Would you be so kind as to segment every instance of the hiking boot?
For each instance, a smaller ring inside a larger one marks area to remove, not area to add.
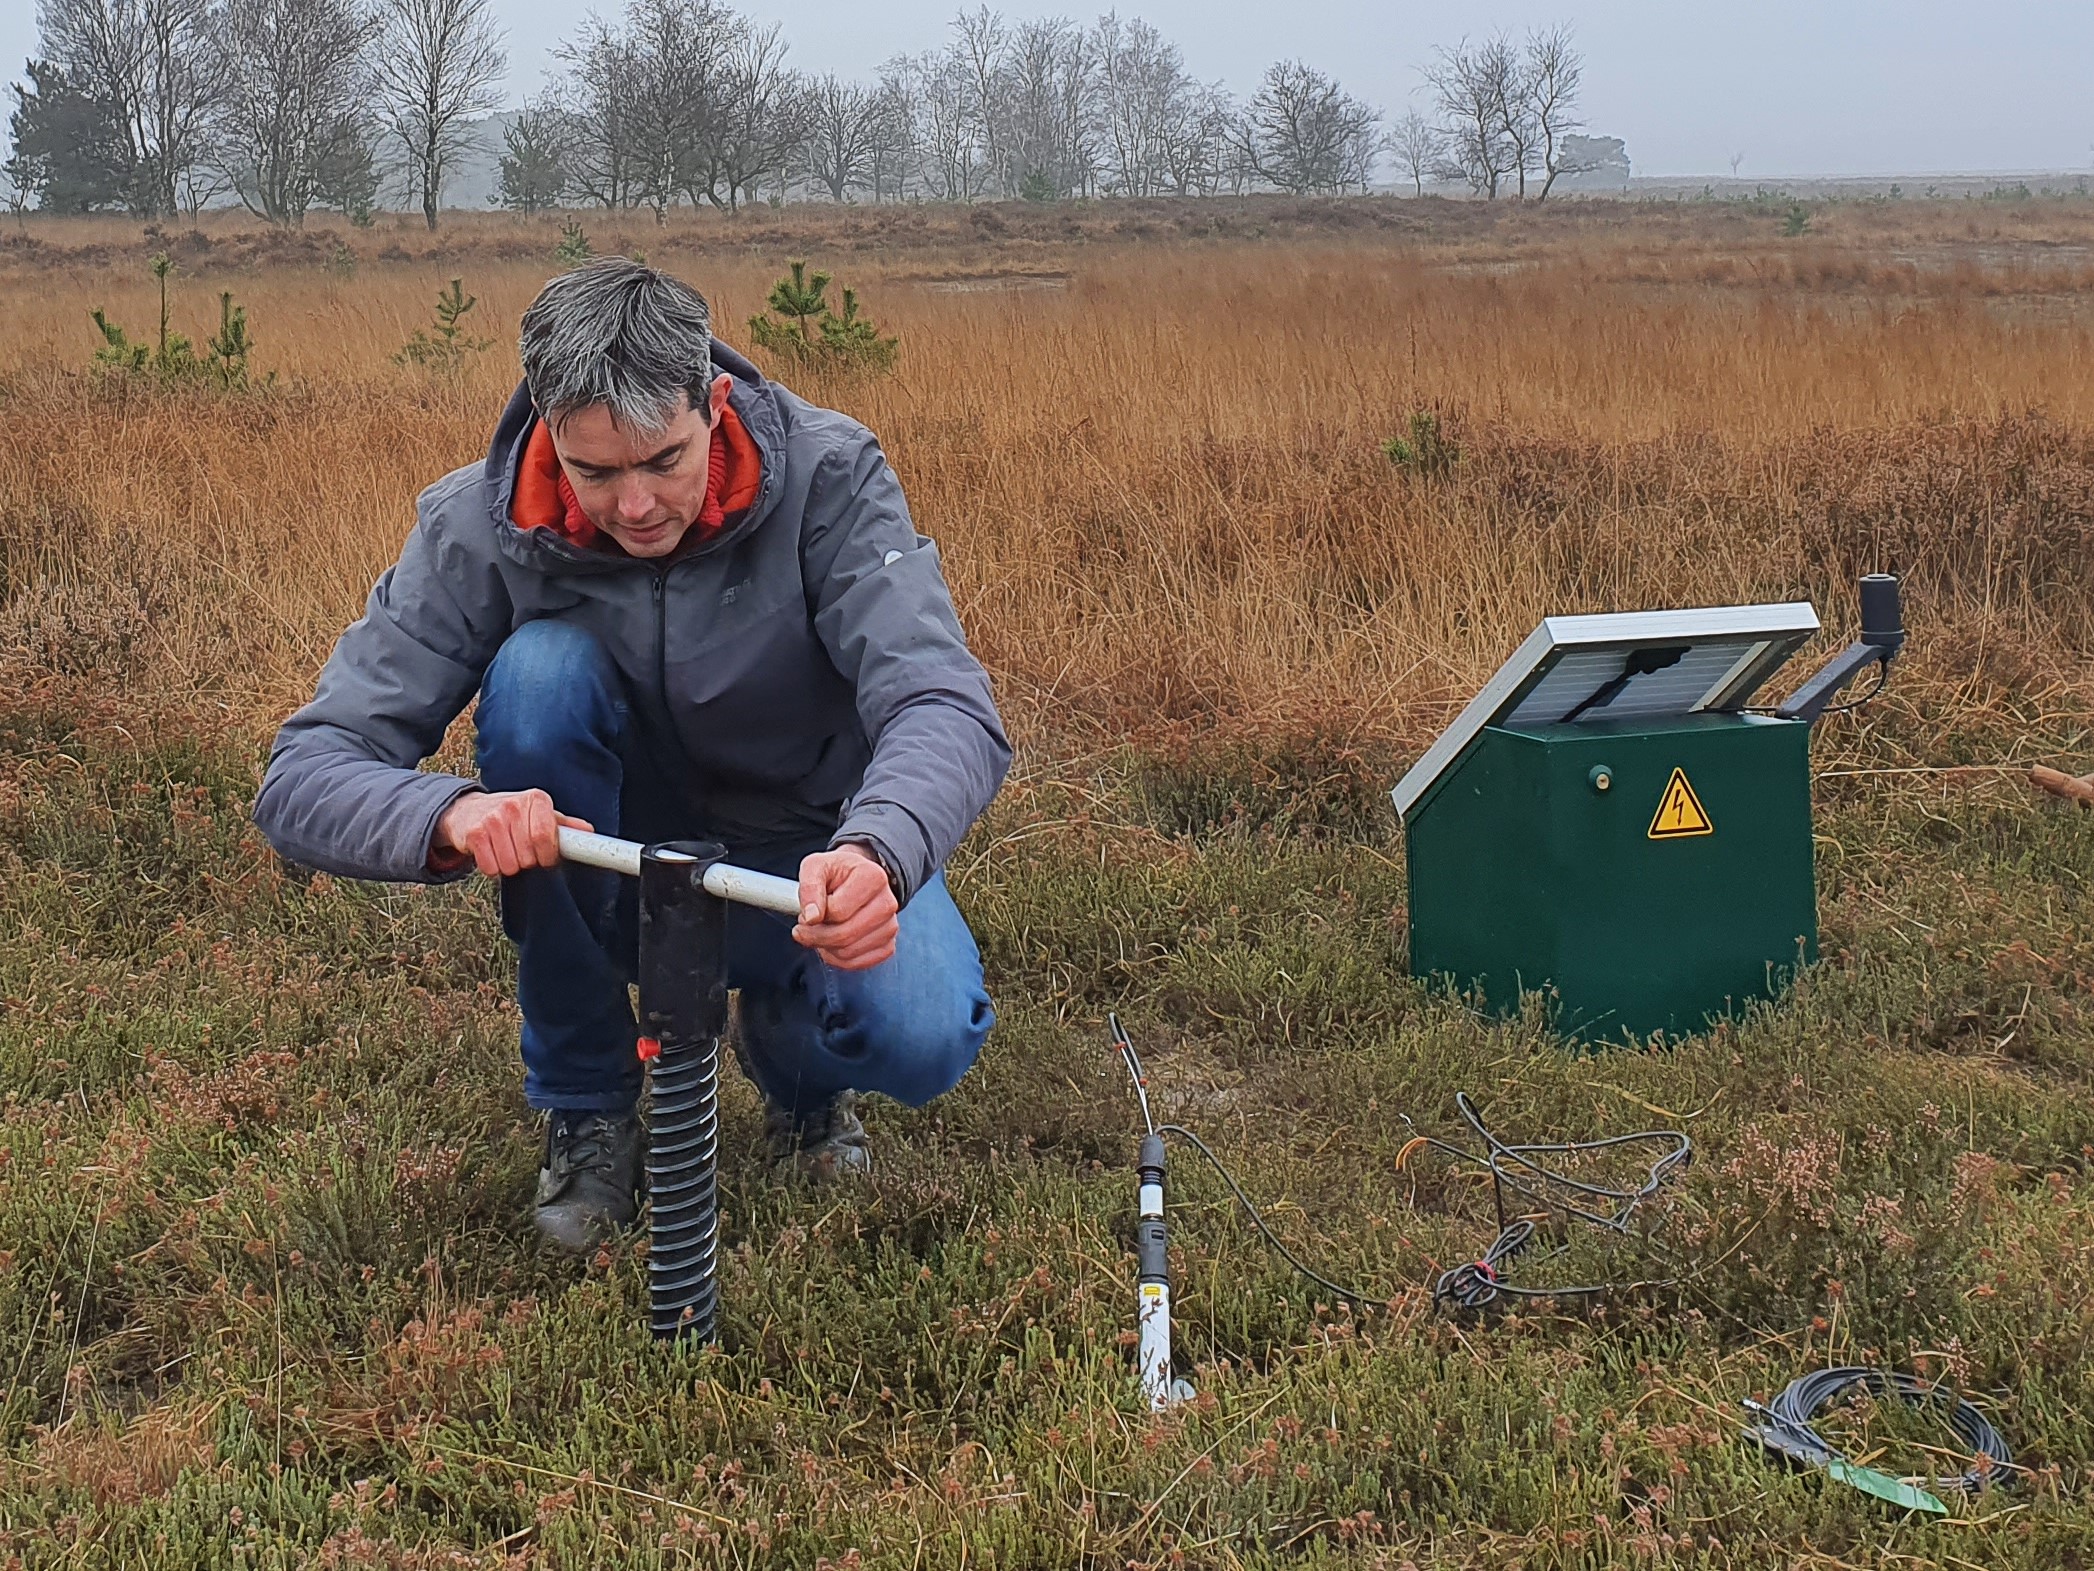
[[[636,1188],[640,1161],[641,1129],[638,1115],[555,1109],[548,1118],[546,1152],[537,1188],[533,1222],[546,1239],[567,1251],[582,1252],[603,1243],[633,1222],[637,1214]]]
[[[845,1090],[799,1119],[782,1107],[770,1106],[766,1116],[766,1139],[780,1170],[818,1183],[869,1175],[872,1164],[869,1137],[855,1111],[856,1093]]]

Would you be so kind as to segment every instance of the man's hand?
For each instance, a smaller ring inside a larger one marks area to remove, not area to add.
[[[487,876],[511,876],[528,869],[554,866],[561,860],[557,835],[560,826],[589,831],[593,826],[580,819],[557,813],[548,793],[534,789],[520,792],[470,792],[457,798],[439,818],[432,841],[431,864],[439,870],[451,870],[469,861]]]
[[[886,872],[866,848],[849,844],[804,858],[799,873],[800,920],[793,930],[794,940],[815,951],[830,966],[843,970],[863,970],[880,964],[893,956],[898,932],[898,905]]]

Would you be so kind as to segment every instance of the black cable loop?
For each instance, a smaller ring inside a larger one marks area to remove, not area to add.
[[[1941,1386],[1904,1373],[1857,1366],[1827,1368],[1795,1379],[1770,1405],[1746,1404],[1764,1423],[1751,1433],[1767,1448],[1816,1467],[1847,1459],[1816,1432],[1814,1419],[1847,1392],[1860,1386],[1879,1398],[1896,1395],[1910,1405],[1948,1410],[1947,1423],[1973,1454],[1984,1459],[1984,1465],[1927,1481],[1936,1492],[1976,1495],[1995,1484],[2009,1483],[2018,1469],[2000,1432],[1976,1407]]]

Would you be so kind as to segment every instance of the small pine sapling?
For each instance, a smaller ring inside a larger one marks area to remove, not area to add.
[[[809,273],[805,262],[791,262],[789,275],[775,283],[766,300],[771,315],[761,314],[748,319],[752,338],[760,348],[796,364],[842,370],[885,371],[892,368],[898,355],[899,338],[881,335],[876,324],[862,314],[854,289],[843,289],[841,314],[831,309],[826,292],[832,275],[818,270]]]
[[[777,281],[767,295],[767,308],[784,321],[774,321],[763,313],[749,319],[752,336],[758,345],[787,359],[804,362],[815,354],[818,328],[814,326],[827,311],[825,291],[832,275],[818,270],[809,276],[805,261],[790,262],[790,275]]]
[[[555,260],[563,268],[571,269],[590,261],[594,254],[592,244],[578,219],[570,218],[563,223],[560,240],[555,249]]]
[[[847,287],[842,290],[843,312],[839,314],[825,312],[819,324],[822,350],[834,359],[865,370],[884,371],[892,368],[898,353],[898,337],[881,335],[875,323],[860,315],[855,291]]]
[[[248,358],[255,344],[248,330],[245,308],[235,304],[231,291],[221,291],[221,319],[218,332],[206,341],[205,371],[221,390],[246,389],[249,384]]]
[[[1460,462],[1460,446],[1443,427],[1440,415],[1436,410],[1414,410],[1408,421],[1408,435],[1390,438],[1383,443],[1383,452],[1392,464],[1405,475],[1425,479],[1436,479],[1448,473]]]
[[[159,315],[157,339],[153,345],[131,342],[122,327],[109,321],[100,307],[90,313],[105,342],[94,354],[95,363],[129,375],[150,376],[167,384],[186,379],[195,373],[196,360],[190,340],[170,328],[170,310],[167,281],[175,266],[169,254],[157,253],[148,265],[158,283]]]
[[[131,342],[122,327],[108,320],[101,307],[91,310],[91,317],[105,342],[94,351],[94,364],[128,375],[147,375],[154,369],[154,349],[148,344]]]
[[[133,342],[121,326],[110,321],[102,309],[96,308],[90,314],[104,342],[94,353],[94,364],[129,377],[145,378],[167,387],[207,382],[223,392],[250,388],[248,358],[254,347],[244,308],[236,304],[230,291],[220,292],[221,314],[217,332],[205,341],[201,355],[189,338],[171,327],[167,280],[175,265],[165,253],[153,257],[150,267],[159,285],[159,319],[156,339],[150,344]]]
[[[468,331],[464,320],[477,304],[477,297],[464,293],[461,279],[454,276],[446,290],[440,293],[435,308],[436,321],[433,330],[417,328],[394,357],[395,362],[449,374],[457,373],[469,357],[492,347],[493,340],[474,337]]]

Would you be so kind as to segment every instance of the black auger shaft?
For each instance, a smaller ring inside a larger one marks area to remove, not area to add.
[[[649,1260],[651,1329],[657,1338],[713,1340],[717,1334],[719,1225],[717,1188],[719,1048],[726,1021],[725,909],[731,901],[795,920],[801,910],[796,881],[727,864],[724,846],[710,842],[672,842],[650,846],[571,828],[558,831],[562,859],[639,878],[639,1054],[652,1068],[648,1177],[651,1196]]]
[[[658,1340],[690,1336],[709,1343],[717,1333],[719,1220],[716,1172],[719,1126],[718,1098],[720,1046],[727,1016],[725,937],[726,901],[705,889],[705,870],[725,858],[725,847],[709,842],[679,842],[647,847],[641,860],[638,958],[641,1055],[652,1060],[647,1174],[651,1199],[649,1256],[651,1330]]]

